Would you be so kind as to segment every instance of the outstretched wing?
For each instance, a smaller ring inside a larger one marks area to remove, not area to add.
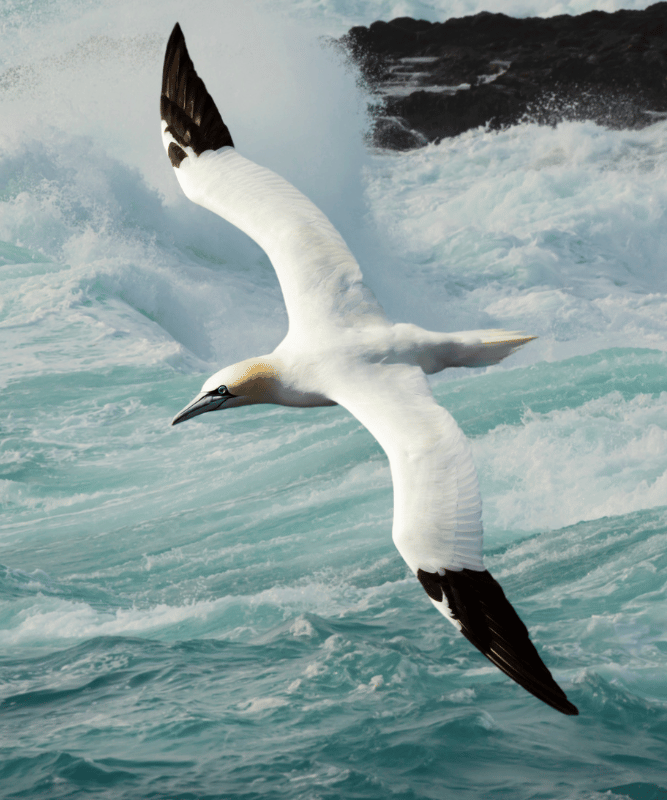
[[[529,639],[528,632],[498,584],[483,566],[482,545],[481,498],[469,443],[451,415],[436,403],[421,369],[404,365],[364,364],[356,374],[353,366],[329,396],[347,409],[374,435],[389,457],[394,489],[393,539],[399,551],[424,588],[435,607],[459,629],[485,656],[510,677],[541,700],[565,714],[578,713],[553,678]]]
[[[354,325],[358,320],[386,322],[384,313],[369,289],[364,284],[359,266],[343,239],[324,214],[307,198],[280,176],[246,159],[235,151],[231,136],[203,82],[197,75],[188,53],[181,27],[176,23],[167,46],[164,63],[161,108],[163,142],[180,184],[188,198],[224,218],[253,238],[265,251],[273,263],[282,289],[292,329],[302,329],[304,333],[326,325]]]

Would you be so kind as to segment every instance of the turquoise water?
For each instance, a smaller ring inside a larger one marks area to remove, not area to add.
[[[474,4],[331,2],[238,7],[217,3],[147,6],[67,2],[58,10],[28,2],[4,7],[0,173],[0,501],[0,797],[12,798],[377,800],[381,798],[544,798],[662,800],[667,796],[667,355],[667,123],[638,132],[609,132],[587,123],[544,129],[528,124],[495,134],[480,130],[409,155],[368,152],[363,144],[364,96],[354,76],[317,37],[402,12],[431,18],[482,9]],[[581,715],[563,718],[502,675],[436,614],[391,543],[392,496],[388,464],[376,441],[343,409],[245,408],[171,428],[169,422],[215,368],[275,347],[287,325],[272,267],[256,246],[182,197],[160,144],[156,102],[164,43],[176,18],[242,152],[289,176],[328,212],[359,255],[368,281],[392,316],[442,330],[503,326],[541,337],[496,368],[448,373],[433,382],[434,393],[471,439],[484,501],[486,563],[528,626],[532,639]],[[503,6],[517,13],[584,10],[581,4],[545,8]]]

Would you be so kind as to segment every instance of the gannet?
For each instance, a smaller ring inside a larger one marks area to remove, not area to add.
[[[239,154],[215,104],[195,70],[179,24],[175,25],[166,49],[160,107],[162,140],[180,185],[189,199],[227,220],[254,239],[268,255],[277,273],[289,317],[288,334],[272,353],[245,360],[216,372],[205,382],[200,393],[171,421],[173,426],[203,413],[261,403],[300,407],[343,405],[377,440],[389,458],[394,490],[393,542],[437,610],[497,667],[542,701],[566,715],[578,714],[539,656],[524,625],[496,581],[483,566],[481,500],[470,444],[450,414],[435,401],[425,376],[450,367],[478,367],[496,364],[534,337],[521,332],[486,330],[451,333],[430,332],[412,324],[392,324],[362,278],[360,266],[329,219],[290,183]]]

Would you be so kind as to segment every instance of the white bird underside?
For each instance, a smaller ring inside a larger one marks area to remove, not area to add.
[[[376,438],[389,457],[394,489],[393,539],[401,555],[419,579],[435,607],[499,668],[550,706],[566,714],[579,713],[552,678],[529,639],[528,632],[495,580],[483,569],[481,499],[469,442],[449,413],[435,402],[425,376],[451,366],[482,366],[497,363],[533,336],[498,330],[446,334],[426,331],[413,325],[392,324],[363,280],[359,265],[336,229],[316,206],[283,178],[237,154],[228,130],[189,57],[181,30],[177,23],[166,47],[161,103],[162,139],[180,184],[188,198],[232,223],[250,236],[266,251],[277,273],[289,316],[289,333],[272,354],[225,368],[207,380],[199,396],[173,419],[175,424],[207,411],[261,402],[300,406],[340,404],[350,411]]]

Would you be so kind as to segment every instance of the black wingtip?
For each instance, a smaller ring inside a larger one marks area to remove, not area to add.
[[[541,659],[529,637],[527,629],[506,597],[501,587],[488,571],[463,570],[446,570],[444,575],[418,570],[417,576],[429,596],[436,601],[447,603],[452,615],[460,624],[463,635],[503,672],[536,697],[565,715],[578,715],[578,709],[569,701]]]
[[[188,52],[180,25],[176,23],[167,44],[164,61],[160,107],[161,118],[167,122],[167,130],[181,147],[168,153],[173,166],[177,168],[187,155],[182,148],[189,147],[198,155],[207,150],[216,150],[224,146],[234,146],[232,138],[203,82],[198,76]]]

